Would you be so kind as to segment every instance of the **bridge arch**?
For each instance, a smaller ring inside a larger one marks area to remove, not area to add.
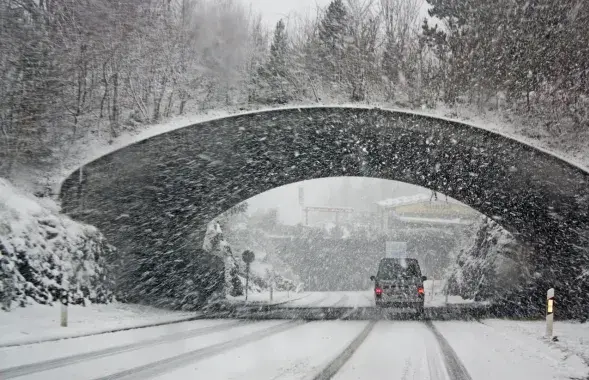
[[[588,245],[585,234],[589,231],[589,173],[552,155],[502,135],[457,122],[413,114],[376,109],[335,107],[311,107],[273,110],[232,116],[189,126],[141,141],[97,159],[74,172],[63,182],[60,194],[64,212],[96,226],[121,250],[152,250],[163,245],[171,249],[186,249],[188,236],[197,231],[203,232],[205,224],[230,207],[265,191],[287,184],[316,178],[349,176],[372,177],[411,183],[443,193],[498,221],[507,230],[536,249],[543,260],[562,267],[579,258],[579,247]]]

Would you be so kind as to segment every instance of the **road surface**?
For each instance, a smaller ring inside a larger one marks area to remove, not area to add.
[[[587,379],[589,368],[581,357],[562,350],[539,338],[491,323],[472,321],[342,321],[296,321],[282,320],[256,321],[221,319],[217,320],[200,320],[169,325],[0,349],[0,379],[168,379],[211,379],[269,380],[286,379],[317,380],[327,379],[346,380],[356,379],[509,380],[531,379],[538,380],[569,379]],[[340,299],[330,292],[307,300],[320,306],[351,303],[356,296],[361,303],[363,295],[339,294]]]
[[[373,290],[368,290],[364,291],[345,291],[288,293],[288,298],[286,292],[275,292],[272,302],[268,293],[258,293],[249,297],[251,303],[258,304],[273,304],[282,307],[290,308],[303,307],[374,307],[375,305]],[[425,289],[425,307],[431,307],[444,306],[446,303],[446,297],[442,294],[440,283],[435,289],[435,293],[432,292],[431,281],[427,281],[424,285]],[[454,304],[467,304],[473,302],[465,300],[458,296],[450,296],[447,303]],[[239,301],[244,302],[243,297]]]

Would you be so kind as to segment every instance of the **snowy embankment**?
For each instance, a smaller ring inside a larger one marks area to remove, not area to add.
[[[528,322],[501,320],[484,320],[480,322],[444,321],[432,322],[452,347],[473,379],[489,380],[500,379],[536,379],[540,380],[567,379],[586,379],[589,372],[589,363],[587,356],[589,352],[589,341],[585,340],[589,331],[589,324],[580,324],[572,322],[554,322],[555,334],[559,336],[560,342],[552,342],[544,338],[544,323],[540,321]]]
[[[19,308],[9,312],[0,312],[0,346],[26,344],[50,340],[83,336],[127,329],[143,327],[186,320],[196,317],[194,313],[165,310],[147,306],[114,302],[109,304],[94,304],[86,306],[70,306],[68,312],[68,328],[60,327],[60,307],[57,303],[52,306],[35,304],[26,308]]]
[[[484,320],[483,323],[497,330],[510,334],[517,334],[531,337],[550,345],[566,354],[573,354],[579,356],[589,367],[589,323],[583,323],[572,321],[558,321],[554,322],[554,335],[558,338],[554,341],[548,341],[544,336],[546,325],[544,321],[516,321],[492,319],[493,320]]]
[[[94,302],[106,303],[112,298],[111,283],[106,265],[107,257],[115,253],[114,248],[108,245],[103,236],[96,228],[76,222],[60,214],[56,205],[51,201],[30,196],[18,190],[7,181],[0,178],[0,306],[5,310],[34,303],[51,304],[61,297],[64,290],[69,292],[69,301],[78,304]]]

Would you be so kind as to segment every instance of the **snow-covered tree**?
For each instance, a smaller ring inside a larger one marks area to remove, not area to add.
[[[270,49],[269,59],[266,65],[260,68],[259,78],[261,87],[258,92],[260,97],[260,101],[272,104],[284,104],[290,101],[294,98],[294,89],[291,83],[292,80],[288,63],[290,56],[289,42],[284,22],[281,18],[275,27],[274,36]]]
[[[317,66],[313,68],[328,84],[336,85],[341,82],[344,76],[343,69],[343,65],[349,32],[348,25],[349,18],[347,9],[342,0],[332,0],[327,9],[319,25],[318,30],[316,43],[317,45],[316,50],[318,54],[317,59]]]

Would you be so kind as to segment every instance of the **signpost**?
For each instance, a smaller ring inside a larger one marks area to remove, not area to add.
[[[547,303],[546,326],[546,337],[550,339],[552,338],[553,334],[554,307],[554,303],[555,289],[551,287],[547,292]]]
[[[250,265],[255,259],[255,254],[251,251],[247,250],[243,252],[242,257],[243,260],[246,264],[246,282],[245,297],[246,302],[248,298],[249,277]]]

